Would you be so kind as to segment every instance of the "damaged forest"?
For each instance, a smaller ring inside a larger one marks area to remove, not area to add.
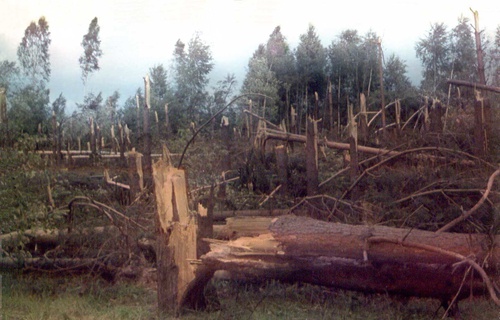
[[[326,48],[311,24],[295,48],[291,48],[279,25],[249,58],[246,74],[240,85],[231,73],[209,89],[209,76],[214,64],[209,47],[197,32],[186,44],[180,40],[175,44],[170,67],[156,64],[138,82],[138,90],[121,105],[118,91],[106,98],[90,90],[69,116],[64,94],[49,102],[50,46],[49,22],[43,17],[29,25],[17,51],[18,61],[0,61],[0,227],[1,313],[7,319],[159,319],[177,317],[184,319],[276,319],[301,318],[324,319],[437,319],[452,316],[470,319],[497,319],[500,315],[500,134],[499,130],[500,78],[500,26],[489,41],[481,34],[479,13],[471,10],[471,19],[461,17],[453,28],[437,23],[414,46],[422,65],[422,82],[417,88],[408,80],[405,61],[394,54],[385,57],[382,40],[374,31],[361,36],[356,30],[344,30]],[[94,17],[82,41],[83,52],[79,61],[84,86],[100,68],[99,19]]]

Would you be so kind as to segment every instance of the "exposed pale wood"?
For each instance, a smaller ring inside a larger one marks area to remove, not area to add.
[[[469,234],[437,233],[412,229],[401,229],[382,226],[354,225],[321,222],[308,218],[289,215],[273,219],[269,227],[269,232],[255,237],[242,237],[229,242],[217,241],[210,241],[211,251],[200,258],[204,265],[242,275],[250,279],[267,279],[272,278],[287,281],[302,281],[345,289],[438,298],[442,301],[448,301],[456,295],[461,284],[467,265],[462,265],[458,256],[472,257],[476,261],[488,261],[486,272],[495,280],[500,279],[496,266],[500,261],[500,236],[491,238],[487,235]],[[459,297],[463,298],[469,295],[471,289],[476,293],[486,293],[482,280],[476,277],[471,281],[466,281]],[[457,256],[451,256],[438,251],[422,250],[422,248],[400,245],[401,242],[438,247],[444,251],[456,253]],[[370,239],[393,239],[395,243],[382,242],[370,243]]]
[[[104,172],[104,179],[106,183],[112,185],[125,189],[130,190],[130,186],[128,185],[117,182],[114,181],[110,178],[108,169],[105,169]]]
[[[155,185],[159,225],[159,231],[157,239],[158,291],[158,305],[161,319],[163,313],[172,311],[178,314],[184,304],[189,303],[193,307],[198,306],[204,303],[204,296],[199,294],[190,296],[191,284],[195,279],[195,270],[190,263],[198,258],[198,231],[197,220],[191,216],[188,208],[185,175],[183,170],[177,169],[169,165],[164,160],[160,160],[152,166]]]
[[[306,136],[278,131],[270,129],[266,129],[264,133],[266,139],[273,139],[285,141],[301,142],[304,143],[306,142]],[[375,148],[363,146],[358,146],[358,151],[371,154],[384,155],[390,156],[399,154],[399,152],[389,150],[381,148]],[[342,150],[350,150],[350,143],[343,143],[330,141],[326,140],[320,141],[317,142],[323,144],[327,147]]]
[[[254,216],[276,216],[285,215],[290,213],[290,209],[262,209],[258,210],[236,210],[218,211],[214,212],[214,221],[222,221],[226,219],[231,217]]]
[[[226,218],[226,225],[214,226],[214,231],[216,239],[235,239],[241,237],[252,237],[257,236],[261,234],[267,233],[269,226],[274,218],[275,217],[254,217],[250,216],[246,217],[241,217]]]
[[[132,150],[126,154],[128,161],[128,172],[130,183],[130,192],[131,200],[133,201],[138,193],[144,189],[144,179],[142,167],[142,154]]]

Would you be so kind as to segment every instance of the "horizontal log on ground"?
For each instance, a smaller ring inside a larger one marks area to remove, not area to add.
[[[232,217],[251,216],[263,216],[261,217],[267,216],[271,217],[272,216],[277,216],[286,215],[290,213],[290,209],[260,209],[258,210],[238,210],[216,211],[214,212],[213,217],[214,221],[222,221],[228,218]]]
[[[327,223],[303,217],[289,215],[273,219],[268,232],[257,237],[244,237],[231,241],[210,241],[211,251],[201,257],[202,270],[224,270],[249,279],[277,279],[285,281],[298,281],[352,290],[437,298],[443,301],[448,301],[456,295],[462,285],[460,298],[470,295],[470,290],[476,293],[486,293],[484,284],[478,276],[463,282],[469,264],[454,257],[434,252],[392,243],[370,243],[369,238],[384,238],[433,246],[469,257],[474,257],[476,261],[487,261],[487,273],[495,280],[499,280],[500,253],[498,236],[493,239],[486,235],[478,234],[469,234],[437,233],[412,229],[401,229],[381,226],[350,225],[335,223]]]
[[[83,239],[89,239],[90,241],[94,241],[98,235],[106,235],[106,239],[102,239],[105,241],[110,237],[119,235],[120,233],[118,228],[114,226],[101,226],[101,227],[74,229],[69,234],[67,229],[62,230],[56,229],[49,230],[39,229],[30,229],[23,231],[17,231],[2,235],[0,235],[0,241],[3,249],[8,251],[22,244],[27,245],[31,243],[50,247],[54,247],[63,243],[69,244],[73,242],[76,243],[81,243]]]
[[[83,155],[88,157],[91,153],[91,151],[85,150],[70,150],[69,153],[72,155]],[[101,151],[100,155],[102,156],[119,157],[120,155],[119,153],[115,153],[108,151]],[[53,155],[53,151],[51,150],[38,150],[34,152],[42,155]],[[162,154],[156,153],[154,153],[150,156],[158,158],[162,157]],[[59,152],[63,155],[67,155],[68,151],[66,150],[62,150]],[[180,156],[180,154],[178,153],[171,153],[168,155],[173,156]]]
[[[500,93],[500,87],[498,87],[486,85],[459,80],[448,79],[447,83],[455,85],[468,87],[476,89],[480,89],[493,92]]]
[[[264,133],[267,140],[268,138],[273,139],[285,141],[299,142],[306,143],[306,136],[269,129],[266,129]],[[357,150],[360,152],[378,155],[383,155],[390,156],[399,155],[400,153],[396,151],[392,151],[385,149],[377,148],[362,146],[357,146]],[[318,143],[326,145],[327,147],[342,150],[350,150],[350,143],[343,143],[324,140],[323,141],[319,140]]]
[[[108,261],[104,263],[98,259],[86,258],[66,258],[48,259],[44,257],[37,258],[15,259],[8,257],[2,257],[0,260],[0,269],[3,270],[28,269],[35,270],[47,270],[64,272],[75,271],[81,271],[108,272],[119,266],[112,266]]]

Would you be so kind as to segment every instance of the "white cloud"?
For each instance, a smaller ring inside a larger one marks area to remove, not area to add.
[[[216,74],[242,73],[250,56],[260,43],[265,43],[276,25],[281,25],[282,32],[293,47],[297,45],[300,34],[305,33],[310,22],[314,25],[326,47],[344,29],[357,29],[362,35],[371,29],[382,37],[384,49],[389,53],[397,53],[410,64],[418,63],[415,57],[413,48],[418,39],[424,37],[432,22],[443,22],[452,28],[461,14],[472,19],[469,7],[479,11],[481,27],[493,32],[499,22],[500,8],[497,0],[419,0],[341,1],[229,0],[86,0],[3,0],[0,20],[0,58],[14,60],[17,47],[30,21],[46,16],[51,31],[52,91],[54,98],[62,91],[69,101],[81,101],[83,92],[78,61],[81,51],[80,41],[93,17],[98,17],[104,54],[100,62],[102,69],[90,80],[95,90],[107,95],[118,89],[124,98],[134,94],[135,89],[142,85],[142,77],[154,64],[163,63],[167,65],[178,38],[187,43],[196,31],[202,31],[201,38],[210,45],[217,68],[221,65],[228,70],[217,70]],[[409,69],[416,73],[417,67],[410,65]]]

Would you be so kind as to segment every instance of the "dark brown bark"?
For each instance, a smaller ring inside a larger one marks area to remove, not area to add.
[[[280,145],[275,148],[278,173],[278,179],[281,186],[280,192],[285,195],[288,189],[288,157],[287,150],[285,145]]]
[[[277,279],[285,281],[299,281],[352,290],[437,298],[443,301],[448,301],[458,293],[468,264],[456,258],[443,254],[402,245],[396,242],[433,246],[466,256],[474,256],[476,261],[482,261],[489,255],[489,266],[486,270],[493,279],[498,279],[499,274],[495,266],[500,260],[500,249],[494,246],[491,250],[492,241],[487,235],[469,234],[436,233],[418,230],[393,228],[381,226],[358,226],[323,222],[304,217],[284,216],[274,219],[269,228],[269,232],[253,238],[240,238],[227,243],[215,242],[211,244],[211,251],[201,258],[203,264],[216,270],[223,269],[250,279]],[[477,276],[471,281],[465,281],[459,295],[460,299],[469,295],[471,290],[482,295],[486,292],[482,281]],[[385,242],[380,239],[392,239],[395,243]],[[500,240],[498,236],[492,240],[497,245]]]
[[[319,191],[318,168],[318,148],[317,143],[318,139],[317,122],[309,116],[307,120],[306,135],[307,140],[306,143],[306,170],[307,192],[308,196],[316,195]]]
[[[214,221],[223,221],[228,218],[233,217],[245,217],[252,216],[250,217],[259,216],[264,217],[262,216],[274,217],[282,215],[290,214],[290,209],[262,209],[260,210],[245,210],[223,211],[218,211],[214,212]]]
[[[333,105],[333,99],[332,84],[330,80],[329,79],[328,86],[328,95],[329,113],[329,129],[330,133],[332,133],[334,128],[334,124]]]

